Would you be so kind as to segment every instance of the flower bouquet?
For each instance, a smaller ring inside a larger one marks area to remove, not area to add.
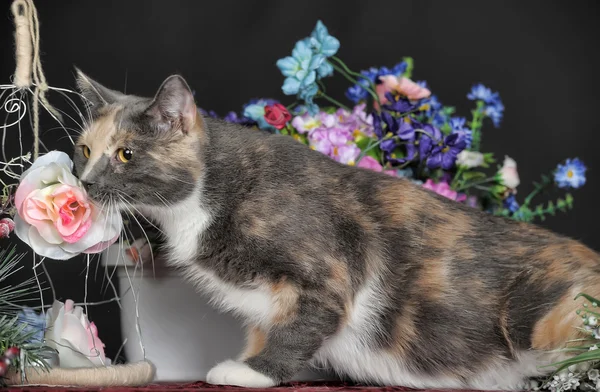
[[[404,177],[454,201],[498,215],[521,221],[543,220],[549,215],[572,208],[574,198],[569,192],[559,199],[533,205],[534,198],[550,187],[563,189],[578,188],[585,184],[586,166],[578,159],[569,159],[559,164],[551,174],[542,176],[532,192],[522,199],[516,197],[520,181],[515,160],[507,156],[499,166],[493,154],[482,150],[482,136],[484,125],[500,126],[505,109],[499,94],[480,84],[475,84],[465,98],[475,103],[469,118],[456,115],[453,107],[444,105],[432,94],[425,81],[413,82],[414,62],[408,56],[393,67],[374,67],[358,72],[353,71],[336,55],[341,44],[329,32],[320,20],[310,36],[297,42],[291,55],[277,61],[277,66],[285,78],[282,87],[283,94],[296,97],[296,101],[286,105],[272,99],[255,99],[246,104],[241,113],[230,112],[223,118],[227,121],[240,123],[289,136],[343,164],[352,165],[398,177]],[[327,94],[325,79],[335,75],[345,78],[350,84],[345,94],[350,106]],[[205,115],[217,117],[216,113],[201,110]]]

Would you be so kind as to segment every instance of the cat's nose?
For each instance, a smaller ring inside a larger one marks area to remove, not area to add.
[[[89,190],[90,186],[96,183],[94,181],[82,180],[81,182],[85,189],[88,190]]]

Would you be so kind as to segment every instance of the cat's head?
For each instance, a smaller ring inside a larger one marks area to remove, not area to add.
[[[184,199],[193,192],[203,171],[202,158],[202,147],[205,136],[205,127],[202,117],[197,110],[192,93],[184,79],[177,75],[167,78],[160,87],[154,98],[145,98],[123,94],[105,87],[77,70],[77,81],[79,89],[87,102],[89,119],[76,142],[73,160],[77,174],[86,187],[91,198],[99,203],[116,202],[123,208],[128,204],[140,206],[164,206]]]

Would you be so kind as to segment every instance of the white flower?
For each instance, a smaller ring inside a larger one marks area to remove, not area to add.
[[[589,350],[589,351],[598,350],[598,346],[596,345],[594,345],[590,347]]]
[[[54,302],[52,307],[47,313],[45,340],[46,345],[58,351],[60,368],[70,368],[93,367],[110,365],[110,359],[105,357],[104,349],[104,345],[98,336],[97,330],[94,323],[90,323],[82,308],[74,305],[73,301],[68,300],[64,303],[57,301]]]
[[[507,156],[506,156],[502,167],[499,172],[500,177],[503,185],[511,189],[516,189],[520,183],[520,179],[517,170],[517,165],[515,160]]]
[[[472,168],[481,166],[484,162],[484,157],[482,153],[478,152],[463,150],[458,154],[456,164],[460,166],[467,168]]]
[[[600,375],[600,371],[597,369],[592,369],[587,372],[587,374],[588,378],[593,381],[597,380]]]
[[[36,159],[31,167],[22,174],[19,186],[15,194],[15,206],[18,212],[15,216],[15,234],[39,255],[58,260],[65,260],[82,253],[99,253],[117,240],[122,227],[122,220],[119,212],[115,209],[105,211],[98,208],[87,198],[87,194],[80,181],[72,173],[73,164],[67,154],[57,151],[53,151]]]
[[[588,321],[588,325],[592,326],[596,326],[598,321],[596,317],[594,316],[589,316],[587,320]]]

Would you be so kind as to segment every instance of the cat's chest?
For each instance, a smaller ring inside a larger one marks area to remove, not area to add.
[[[168,213],[157,211],[152,212],[153,217],[157,220],[165,238],[168,263],[182,271],[185,278],[197,287],[197,289],[209,295],[212,303],[223,310],[233,312],[260,324],[271,318],[273,304],[272,295],[267,291],[259,288],[253,289],[242,288],[220,278],[214,271],[198,262],[198,255],[203,245],[202,237],[211,224],[211,217],[208,211],[190,205],[179,210],[168,211]]]

